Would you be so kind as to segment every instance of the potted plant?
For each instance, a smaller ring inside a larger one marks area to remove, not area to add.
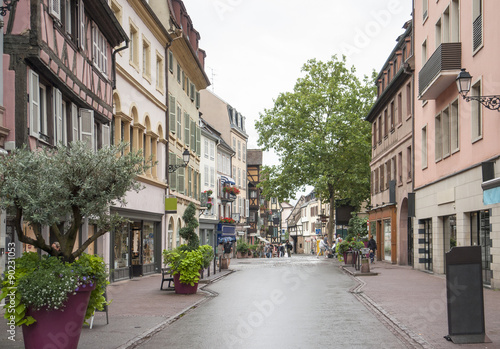
[[[236,249],[237,250],[238,258],[246,258],[249,250],[249,248],[248,244],[241,239],[240,239],[237,244]]]
[[[195,230],[199,225],[196,215],[196,208],[193,203],[190,203],[183,214],[182,218],[186,224],[179,232],[180,236],[188,242],[172,250],[163,250],[163,258],[164,264],[169,264],[174,280],[174,284],[175,292],[179,294],[191,294],[196,293],[201,272],[203,268],[209,260],[209,254],[206,247],[199,246],[199,239]],[[213,254],[210,254],[210,261],[213,257]]]
[[[14,223],[19,241],[33,246],[53,257],[40,257],[36,254],[27,254],[15,260],[16,273],[6,273],[0,298],[10,297],[5,306],[5,317],[16,325],[23,326],[26,348],[38,348],[51,345],[53,337],[64,336],[68,341],[66,348],[77,348],[83,322],[97,309],[102,309],[105,304],[104,294],[107,276],[104,262],[98,256],[88,256],[83,253],[91,243],[107,232],[122,226],[128,219],[109,213],[109,206],[114,202],[123,203],[126,193],[131,190],[139,191],[142,187],[135,178],[149,167],[150,161],[145,161],[140,153],[130,152],[126,155],[121,155],[127,144],[105,147],[95,151],[83,142],[73,142],[67,146],[60,144],[57,148],[31,151],[26,148],[17,149],[0,159],[0,209],[17,212]],[[98,228],[79,248],[73,248],[85,217],[90,217],[88,222]],[[60,248],[47,242],[41,232],[41,226],[50,226],[52,235],[59,241]],[[43,313],[51,314],[58,318],[68,315],[79,315],[75,320],[54,321],[43,316],[37,309],[44,309]],[[76,325],[70,336],[66,331],[64,321],[71,321]],[[85,297],[79,296],[81,290],[95,288],[91,293],[87,292]],[[36,238],[27,235],[26,225],[31,227]],[[71,310],[75,298],[76,306],[87,311],[75,311]]]
[[[190,250],[187,245],[182,245],[173,250],[164,250],[163,253],[164,263],[169,265],[174,279],[174,284],[175,292],[179,294],[193,294],[197,292],[197,289],[201,271],[203,267],[204,263],[203,253],[198,249]]]

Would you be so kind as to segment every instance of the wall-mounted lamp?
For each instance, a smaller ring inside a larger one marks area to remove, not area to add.
[[[491,110],[496,110],[500,112],[500,96],[496,95],[486,96],[467,96],[471,88],[472,76],[463,68],[462,68],[456,79],[457,87],[460,94],[468,103],[472,100],[480,102],[482,105]]]
[[[6,5],[4,6],[0,6],[0,14],[1,16],[5,16],[7,12],[7,11],[11,11],[13,4],[19,0],[3,0],[3,3]]]
[[[187,167],[188,164],[190,159],[190,153],[188,149],[186,148],[182,155],[183,155],[183,164],[175,165],[169,165],[168,170],[169,173],[173,173],[174,172],[178,169]]]

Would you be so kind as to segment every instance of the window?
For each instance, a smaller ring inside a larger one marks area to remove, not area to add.
[[[376,119],[372,125],[372,147],[374,148],[376,147],[377,139],[377,122]]]
[[[214,142],[210,142],[210,160],[214,161],[215,151],[215,144]]]
[[[402,123],[402,95],[400,92],[397,97],[397,123],[400,124]]]
[[[428,17],[428,0],[422,0],[422,4],[423,18],[423,22],[425,22],[425,21]]]
[[[450,155],[450,120],[449,109],[447,108],[443,110],[442,115],[441,125],[442,127],[442,133],[443,157],[446,157]]]
[[[406,107],[407,117],[410,117],[412,113],[412,98],[411,83],[408,83],[406,87]]]
[[[81,140],[85,142],[90,149],[94,149],[94,114],[93,110],[87,109],[80,109],[80,120]]]
[[[93,61],[94,65],[99,71],[105,75],[107,75],[108,70],[107,67],[108,63],[107,54],[107,47],[108,43],[104,36],[100,31],[94,23],[92,29],[93,51]]]
[[[163,58],[157,50],[156,55],[156,89],[161,92],[163,93],[164,87],[164,82],[165,78],[164,73],[164,65]]]
[[[233,151],[237,152],[236,151],[236,138],[233,137],[232,147]]]
[[[238,145],[237,152],[238,160],[241,160],[241,141],[239,140],[238,139],[237,144]]]
[[[129,63],[137,70],[139,70],[139,38],[138,29],[133,22],[130,22],[130,35],[129,50],[130,54],[129,59]]]
[[[151,77],[151,49],[149,41],[143,37],[142,44],[143,42],[142,51],[142,61],[143,65],[142,70],[143,77],[150,81]]]
[[[189,147],[190,143],[190,117],[188,113],[184,112],[184,141],[185,145]]]
[[[374,190],[375,193],[378,193],[379,191],[379,170],[377,169],[375,169]]]
[[[435,46],[436,50],[441,44],[442,40],[442,34],[441,17],[437,22],[435,26]]]
[[[458,100],[456,100],[451,104],[450,111],[450,121],[451,125],[450,138],[451,153],[455,152],[459,150],[459,117]]]
[[[79,45],[82,50],[86,50],[86,31],[85,20],[84,7],[83,0],[79,0],[78,3],[78,41]]]
[[[480,102],[473,100],[472,99],[471,104],[472,117],[471,115],[472,127],[471,129],[472,133],[472,141],[474,142],[482,137],[482,110]],[[472,86],[471,91],[471,96],[481,96],[481,81],[478,81]]]
[[[442,131],[441,114],[438,114],[435,118],[435,161],[440,161],[443,155],[442,152],[443,151],[442,136]]]
[[[191,101],[194,101],[195,99],[195,85],[192,83],[190,83],[190,87],[189,94]]]
[[[177,65],[177,81],[180,85],[181,81],[181,68],[178,62]]]
[[[459,0],[452,0],[450,6],[450,41],[453,42],[460,42],[460,13]]]
[[[171,52],[169,49],[168,54],[168,62],[169,70],[173,75],[174,67],[174,62],[172,50]]]
[[[422,62],[422,67],[427,61],[427,44],[425,40],[422,44],[422,48],[421,52],[422,58],[421,56]]]
[[[384,178],[384,164],[382,164],[379,168],[380,180],[380,184],[379,182],[380,188],[380,192],[383,192],[384,190],[385,181]]]
[[[394,129],[395,117],[394,102],[393,100],[390,104],[390,130],[393,131]]]
[[[380,115],[378,118],[378,143],[380,144],[382,141],[382,119]]]
[[[174,96],[170,95],[169,96],[169,130],[172,134],[176,134],[176,100]]]
[[[49,13],[53,16],[59,20],[61,19],[61,7],[60,0],[49,0]]]
[[[421,158],[422,165],[422,169],[428,168],[427,167],[427,126],[424,126],[422,129],[421,149],[421,154],[422,160]]]
[[[64,28],[67,34],[73,39],[75,39],[76,27],[75,28],[77,21],[76,14],[77,16],[76,8],[76,4],[71,0],[64,0],[64,18],[63,20],[64,24]]]
[[[389,125],[388,112],[386,108],[384,111],[384,138],[387,137],[388,133],[388,123]]]
[[[247,144],[243,143],[243,150],[242,148],[243,153],[242,158],[243,162],[246,162],[246,145]]]
[[[407,176],[408,181],[411,181],[412,177],[412,157],[411,146],[407,147],[407,168],[408,178]]]
[[[212,187],[212,189],[215,185],[215,169],[212,165],[212,167],[210,167],[210,187]]]
[[[66,120],[63,119],[63,105],[62,94],[60,90],[54,88],[52,96],[53,97],[54,131],[54,144],[58,144],[60,142],[64,143],[63,136],[63,129],[65,128]],[[64,108],[65,110],[65,103]]]
[[[387,174],[385,185],[386,190],[388,187],[389,189],[389,182],[390,182],[392,178],[391,167],[391,160],[388,160],[385,165]]]
[[[209,157],[209,144],[208,139],[205,138],[204,141],[204,156],[207,160]]]
[[[483,8],[482,4],[482,0],[473,0],[472,17],[473,21],[472,25],[473,37],[473,51],[474,53],[482,47],[483,43],[483,19],[482,12]]]
[[[177,105],[177,136],[180,141],[182,138],[182,112],[180,106]]]
[[[398,177],[397,175],[398,184],[400,184],[400,186],[403,182],[403,164],[402,166],[403,160],[403,153],[399,151],[398,156],[397,164],[398,170],[397,169]]]

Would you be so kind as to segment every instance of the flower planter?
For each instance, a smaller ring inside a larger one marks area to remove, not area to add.
[[[48,310],[44,309],[34,310],[28,307],[27,314],[38,320],[30,326],[22,325],[25,349],[54,348],[77,349],[86,311],[90,297],[91,291],[95,289],[95,285],[91,286],[87,286],[76,292],[76,295],[70,294],[64,308],[59,310]]]
[[[189,284],[185,284],[180,282],[179,280],[180,274],[176,274],[172,277],[174,278],[174,285],[175,293],[178,294],[194,294],[197,292],[198,284],[199,283],[195,283],[193,287]]]

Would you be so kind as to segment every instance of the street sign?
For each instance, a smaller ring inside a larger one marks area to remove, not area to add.
[[[317,235],[321,234],[321,229],[315,229],[315,231]]]

